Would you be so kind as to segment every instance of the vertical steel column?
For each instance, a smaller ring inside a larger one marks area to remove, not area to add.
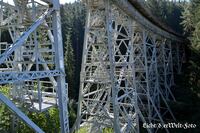
[[[156,41],[156,37],[154,31],[149,30],[142,26],[134,17],[132,18],[120,9],[119,10],[119,5],[115,4],[116,1],[108,1],[88,0],[87,3],[89,11],[87,14],[87,18],[85,34],[83,58],[81,74],[81,81],[79,99],[79,105],[77,123],[77,127],[82,126],[89,127],[91,132],[95,132],[99,131],[102,132],[102,129],[108,127],[114,127],[115,132],[140,132],[140,119],[143,123],[159,121],[164,125],[160,104],[160,100],[163,100],[168,109],[167,103],[160,90],[158,80]],[[145,129],[149,132],[151,132],[155,130]],[[105,75],[101,74],[105,72]],[[167,133],[169,131],[165,129]]]
[[[157,54],[158,50],[157,48],[159,44],[157,44],[157,40],[158,36],[157,35],[153,35],[152,39],[153,47],[153,54],[154,58],[151,60],[155,63],[153,67],[154,68],[155,76],[155,85],[154,92],[153,97],[154,95],[154,100],[155,104],[158,109],[159,112],[161,112],[160,101],[160,95],[159,90],[160,92],[159,88],[160,89],[159,83],[159,79],[158,66],[157,57],[158,59]]]
[[[150,108],[150,103],[149,99],[147,95],[146,71],[147,69],[145,65],[145,60],[146,50],[144,49],[146,44],[144,43],[146,42],[142,35],[144,35],[141,28],[135,22],[133,29],[134,33],[132,35],[132,41],[133,49],[131,52],[133,56],[133,62],[131,62],[133,67],[132,71],[133,81],[134,79],[133,83],[134,83],[133,87],[135,86],[136,91],[135,92],[136,100],[133,96],[133,100],[134,100],[132,104],[134,105],[136,118],[140,119],[143,123],[145,123],[149,122],[150,119],[149,118],[151,107]],[[138,130],[138,132],[140,131],[139,120],[138,121],[136,124],[137,128],[136,129],[136,133]],[[148,132],[153,132],[149,129],[147,129]],[[145,100],[147,100],[147,103],[144,103]],[[137,103],[134,102],[138,101],[137,102]]]
[[[113,50],[114,52],[114,47],[112,41],[116,41],[111,39],[113,38],[112,35],[112,19],[111,21],[112,15],[111,4],[110,0],[104,0],[106,5],[106,25],[108,40],[108,49],[110,65],[110,74],[112,90],[112,99],[114,114],[114,129],[115,133],[120,133],[119,116],[119,107],[117,99],[117,95],[119,90],[118,89],[117,80],[115,78],[115,63],[114,54]]]
[[[168,92],[169,88],[167,82],[167,71],[166,60],[168,60],[168,58],[166,56],[166,52],[165,47],[166,43],[166,39],[165,39],[162,44],[161,46],[162,48],[163,64],[164,72],[164,85],[165,87],[163,91],[165,93],[163,93],[166,99],[170,99],[168,97]]]
[[[19,127],[19,123],[18,125],[19,121],[19,118],[14,114],[12,114],[12,125],[11,129],[12,133],[18,132],[17,131]]]
[[[142,32],[143,45],[142,43],[143,47],[143,55],[142,55],[144,58],[145,76],[146,88],[147,101],[148,101],[147,105],[148,103],[147,107],[148,105],[148,119],[149,121],[147,122],[151,123],[151,119],[152,113],[151,115],[152,111],[151,113],[150,97],[151,97],[150,94],[149,79],[149,70],[148,65],[147,61],[148,63],[147,46],[147,41],[146,43],[147,37],[147,31],[143,29]]]
[[[13,42],[13,44],[9,44],[10,47],[5,48],[4,54],[1,54],[1,64],[6,64],[8,68],[11,67],[11,69],[3,68],[3,71],[9,71],[8,74],[11,75],[9,80],[5,80],[5,76],[2,76],[1,77],[1,83],[5,83],[14,84],[15,90],[12,87],[13,93],[13,101],[20,104],[26,104],[30,105],[29,109],[32,110],[42,111],[46,110],[51,107],[56,104],[51,99],[55,98],[59,100],[60,117],[61,131],[63,133],[69,132],[68,112],[67,107],[67,101],[68,103],[67,94],[67,89],[65,85],[63,50],[60,16],[60,7],[59,0],[42,1],[38,1],[40,6],[36,6],[34,0],[32,0],[32,6],[28,4],[29,0],[14,0],[15,6],[10,5],[1,1],[0,2],[2,8],[2,6],[9,11],[3,12],[5,16],[5,21],[3,21],[5,27],[9,32]],[[13,103],[7,99],[1,97],[1,100],[14,112],[31,127],[35,130],[34,128],[39,128],[24,115],[19,109],[14,109],[16,108]],[[52,89],[52,91],[47,94],[45,90],[42,90],[43,82],[40,86],[40,84],[45,77],[49,79],[52,83],[47,81],[48,85],[53,85],[57,87],[58,99],[55,95],[54,87],[47,89]],[[53,36],[49,27],[51,24],[51,19],[53,13]],[[33,84],[37,79],[38,87],[39,88],[35,89]],[[34,21],[32,25],[26,23],[28,19],[28,22]],[[54,53],[56,54],[56,65],[54,60]],[[40,31],[44,26],[45,24],[45,28],[41,33]],[[42,132],[41,129],[37,129],[36,132]],[[57,84],[54,79],[57,75]],[[47,101],[47,96],[50,101],[50,105]],[[52,44],[56,47],[54,51]],[[49,66],[49,64],[53,66],[51,69]],[[44,92],[45,96],[41,97]],[[28,11],[31,9],[32,13]],[[43,2],[46,3],[43,6]],[[39,38],[41,34],[42,38]],[[31,67],[35,65],[37,67]],[[54,71],[54,65],[56,68]],[[9,15],[14,15],[14,17]],[[0,73],[2,75],[5,73]],[[48,58],[46,57],[48,54]]]
[[[109,76],[110,72],[109,73],[108,67],[110,67],[108,56],[107,34],[106,23],[106,16],[105,11],[106,13],[105,5],[104,1],[99,1],[91,0],[87,1],[88,13],[86,25],[83,56],[81,75],[80,80],[80,84],[79,105],[77,123],[77,127],[84,126],[88,127],[88,132],[93,132],[102,131],[106,127],[113,127],[113,118],[112,101],[110,101],[111,93],[111,84]],[[75,128],[72,129],[75,130]]]
[[[171,88],[175,85],[174,80],[174,76],[173,63],[172,50],[172,43],[170,40],[169,44],[170,52],[170,67],[169,65],[171,72]],[[175,95],[171,94],[174,101],[176,101],[174,96]]]
[[[157,96],[158,100],[157,98],[158,101],[157,106],[159,110],[159,111],[163,117],[161,110],[160,110],[161,108],[160,103],[161,99],[164,103],[164,104],[169,112],[171,116],[174,119],[172,120],[176,120],[166,100],[166,96],[165,98],[163,92],[161,89],[164,89],[160,87],[162,86],[161,85],[163,84],[163,81],[159,81],[162,79],[159,77],[163,75],[159,75],[160,73],[159,74],[159,69],[163,68],[164,67],[159,68],[158,65],[164,65],[165,67],[164,63],[160,64],[158,64],[158,58],[161,58],[161,61],[165,61],[162,58],[162,56],[164,53],[161,52],[163,51],[159,51],[161,50],[155,47],[161,47],[159,43],[156,43],[157,39],[156,41],[156,37],[155,35],[153,41],[155,45],[154,44],[155,48],[155,54],[156,56],[158,52],[159,53],[158,56],[161,56],[161,57],[159,57],[155,56],[155,66],[156,70],[155,68],[156,78],[156,89],[158,93],[158,98]],[[167,89],[167,88],[163,88],[165,89]],[[162,43],[161,44],[162,46]]]
[[[68,104],[68,88],[66,88],[65,81],[65,74],[64,63],[63,50],[63,46],[61,29],[61,25],[60,10],[60,5],[59,0],[54,0],[53,3],[54,8],[53,17],[53,26],[54,44],[56,53],[55,57],[56,63],[56,69],[60,70],[62,73],[62,75],[57,77],[57,85],[58,97],[59,113],[60,117],[61,133],[68,133],[69,131],[68,111],[67,102]]]
[[[39,71],[39,50],[38,37],[36,29],[33,34],[33,42],[35,46],[35,50],[34,48],[35,53],[36,67],[36,71]],[[37,89],[38,93],[37,97],[38,95],[39,106],[39,110],[42,110],[42,104],[41,106],[42,102],[42,98],[41,87],[40,79],[37,79]],[[31,0],[32,6],[32,18],[35,22],[36,18],[36,9],[35,5],[34,0]]]
[[[171,90],[174,83],[173,80],[174,80],[173,75],[173,68],[172,64],[173,66],[172,62],[173,64],[172,57],[171,41],[172,40],[166,40],[163,47],[164,56],[165,64],[164,62],[165,76],[165,82],[166,94],[165,92],[166,96],[165,94],[167,100],[171,99],[170,98],[170,95],[171,97],[175,102],[175,98]]]
[[[135,59],[136,58],[134,54],[134,38],[135,37],[134,34],[136,32],[136,28],[137,28],[136,22],[134,22],[130,17],[129,23],[128,30],[129,28],[130,40],[129,44],[130,50],[130,66],[132,77],[132,86],[134,90],[133,93],[132,102],[134,103],[132,103],[134,107],[136,116],[135,117],[136,121],[135,119],[135,131],[136,133],[140,133],[140,126],[139,121],[140,121],[139,117],[141,116],[141,113],[138,106],[138,96],[137,91],[138,93],[138,88],[136,86],[136,80]],[[142,122],[144,119],[143,117]]]
[[[180,74],[181,72],[181,65],[180,62],[181,64],[180,55],[180,44],[178,43],[176,43],[176,49],[177,63],[177,74]]]
[[[152,121],[152,116],[155,114],[152,114],[153,109],[154,110],[156,115],[157,115],[160,121],[160,122],[164,124],[164,121],[162,117],[160,112],[159,112],[158,108],[155,103],[155,102],[152,97],[153,97],[151,93],[154,89],[156,89],[155,87],[151,88],[152,81],[150,80],[153,80],[149,78],[149,77],[154,78],[150,76],[150,71],[153,71],[155,74],[156,72],[155,70],[151,70],[154,68],[152,66],[154,62],[153,59],[155,56],[155,54],[151,57],[147,54],[148,50],[147,48],[147,44],[149,45],[147,41],[147,38],[151,38],[151,37],[145,29],[143,29],[142,32],[143,45],[145,46],[143,46],[144,54],[143,52],[144,60],[145,75],[146,77],[145,76],[146,81],[145,79],[146,85],[146,94],[148,102],[148,120],[150,124]],[[167,133],[169,132],[168,129],[165,128],[165,130]],[[155,52],[155,48],[154,51]]]
[[[84,36],[84,42],[83,46],[82,61],[81,68],[80,77],[80,81],[79,96],[78,102],[77,117],[76,121],[72,128],[72,132],[74,132],[74,131],[79,129],[80,127],[82,117],[81,114],[82,103],[83,97],[84,82],[85,66],[86,60],[87,50],[88,36],[90,24],[90,15],[91,11],[90,6],[88,6],[86,16],[87,14],[86,19],[85,29]]]

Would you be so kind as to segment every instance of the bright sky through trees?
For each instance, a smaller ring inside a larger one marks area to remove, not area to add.
[[[75,1],[76,0],[60,0],[60,3],[63,3],[61,4],[66,3],[71,3]]]

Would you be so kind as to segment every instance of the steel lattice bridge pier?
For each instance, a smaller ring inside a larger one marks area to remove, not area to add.
[[[71,131],[77,131],[81,128],[87,128],[90,133],[102,132],[104,128],[113,128],[115,133],[129,133],[140,132],[143,123],[159,123],[164,124],[166,119],[176,120],[168,104],[169,99],[175,101],[173,93],[174,79],[174,73],[181,73],[181,68],[184,57],[184,39],[179,35],[165,26],[152,16],[145,7],[144,3],[139,0],[84,0],[87,7],[87,17],[85,29],[84,45],[81,74],[77,119]],[[63,49],[60,16],[60,7],[59,0],[13,0],[14,6],[0,0],[0,82],[2,88],[7,83],[11,88],[11,100],[0,93],[0,101],[9,107],[13,112],[13,132],[17,132],[18,121],[22,120],[31,128],[36,132],[40,133],[44,132],[23,113],[20,108],[25,106],[30,111],[41,112],[45,111],[54,106],[58,106],[60,116],[61,132],[65,133],[69,132],[68,110],[67,107],[68,97],[67,86],[65,82],[65,75],[63,57]],[[146,129],[147,132],[157,132],[159,129]],[[7,36],[7,40],[1,36]]]
[[[174,84],[174,73],[181,73],[181,65],[184,58],[183,38],[165,26],[153,17],[146,9],[144,3],[139,0],[85,0],[87,7],[87,17],[85,31],[84,49],[83,54],[80,84],[79,100],[78,107],[77,120],[72,130],[77,130],[83,128],[87,128],[87,132],[95,133],[96,132],[101,132],[106,128],[113,128],[115,133],[140,133],[143,123],[159,123],[164,124],[166,118],[176,122],[176,120],[168,104],[169,99],[170,100],[176,101],[172,92]],[[147,127],[146,132],[157,132],[159,129],[148,129]],[[168,129],[164,129],[168,132]]]
[[[41,112],[45,111],[54,106],[58,106],[59,108],[61,132],[65,133],[69,132],[69,127],[67,103],[68,103],[67,85],[65,81],[65,74],[63,54],[63,50],[60,15],[60,5],[59,0],[13,0],[14,5],[6,3],[0,0],[0,82],[2,88],[7,83],[11,88],[11,99],[9,99],[0,93],[0,101],[9,107],[13,112],[12,133],[17,132],[19,119],[23,121],[36,132],[40,133],[44,132],[23,113],[19,108],[26,108],[28,111]]]

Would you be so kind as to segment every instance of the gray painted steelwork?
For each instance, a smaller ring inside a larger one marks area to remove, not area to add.
[[[86,128],[88,132],[103,132],[103,129],[108,128],[112,128],[115,133],[131,133],[135,132],[139,133],[144,123],[159,123],[164,124],[166,115],[175,122],[175,118],[168,104],[168,100],[176,101],[172,93],[174,82],[174,69],[176,63],[181,69],[182,58],[183,52],[178,52],[179,47],[173,52],[173,50],[172,45],[181,44],[183,41],[181,37],[175,34],[173,34],[161,26],[156,25],[153,23],[137,9],[134,6],[129,0],[85,0],[87,7],[87,15],[85,31],[85,36],[83,54],[80,83],[78,110],[76,123],[74,125],[72,131],[78,130],[82,128]],[[154,129],[147,128],[145,130],[150,133],[159,131],[158,127]],[[138,3],[138,0],[132,0],[132,3],[134,1]],[[170,131],[165,128],[166,133]],[[177,55],[172,57],[173,53]],[[174,62],[176,59],[179,63]]]
[[[0,33],[6,31],[10,34],[8,36],[12,39],[12,43],[0,40],[0,78],[0,84],[8,84],[12,87],[10,94],[11,94],[11,100],[0,94],[0,100],[14,112],[12,130],[13,132],[17,132],[18,122],[21,118],[29,127],[39,133],[43,133],[43,131],[24,114],[18,107],[22,107],[26,106],[29,111],[43,112],[54,106],[59,106],[61,133],[69,133],[68,109],[67,107],[68,99],[68,90],[65,79],[65,74],[63,53],[63,49],[60,14],[60,5],[59,0],[42,0],[38,1],[30,0],[13,0],[14,5],[12,5],[5,3],[1,0],[0,3]]]

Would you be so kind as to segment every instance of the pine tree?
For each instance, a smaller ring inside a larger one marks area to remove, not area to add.
[[[190,32],[192,32],[193,28],[193,20],[192,22],[193,14],[191,13],[191,9],[189,8],[191,8],[190,4],[188,4],[184,6],[184,11],[182,12],[182,16],[180,17],[184,20],[180,23],[183,25],[184,29],[184,34],[186,34]]]
[[[184,11],[182,14],[182,18],[184,19],[182,23],[182,24],[184,27],[185,32],[188,34],[189,34],[189,40],[190,38],[192,48],[200,53],[199,50],[200,52],[200,1],[198,0],[193,0],[185,6]]]
[[[200,1],[198,0],[192,0],[185,6],[184,11],[182,14],[182,18],[184,19],[182,23],[183,26],[187,36],[190,41],[190,44],[188,44],[190,52],[190,54],[188,64],[188,75],[187,73],[188,78],[188,82],[190,86],[190,88],[194,94],[199,94],[200,92],[200,74],[199,76],[200,70],[200,31]],[[199,119],[198,120],[199,122]]]
[[[146,3],[150,10],[153,16],[155,16],[158,20],[167,25],[177,32],[182,33],[182,26],[180,24],[181,20],[182,22],[180,15],[181,17],[182,7],[182,3],[174,3],[173,1],[159,0],[146,0]]]
[[[162,17],[162,13],[163,14],[161,9],[160,8],[161,3],[160,5],[161,2],[157,0],[147,0],[146,3],[153,15],[154,15],[160,19],[164,18]]]
[[[72,46],[71,35],[71,30],[69,29],[68,33],[66,35],[66,41],[64,46],[65,46],[64,60],[65,66],[67,77],[68,84],[69,90],[69,97],[73,97],[74,93],[73,94],[74,90],[74,82],[73,84],[74,78],[74,54]]]
[[[75,99],[78,99],[78,93],[79,89],[80,77],[81,64],[83,47],[84,33],[85,19],[86,13],[85,6],[82,1],[77,1],[73,3],[67,3],[61,7],[62,28],[62,30],[64,43],[65,42],[67,41],[67,36],[65,35],[69,34],[69,28],[71,32],[70,31],[71,40],[74,56],[74,75],[77,75],[75,76],[74,77],[74,89]]]

